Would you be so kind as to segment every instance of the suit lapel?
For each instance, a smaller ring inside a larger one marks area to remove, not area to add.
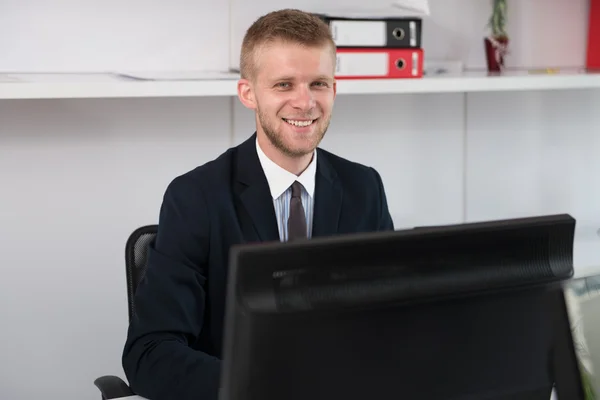
[[[339,180],[333,168],[327,160],[327,155],[322,151],[318,150],[319,152],[317,159],[317,170],[315,188],[315,194],[313,224],[313,237],[326,236],[337,234],[339,227],[339,221],[342,202],[342,188]]]
[[[275,212],[269,186],[259,161],[255,146],[256,133],[238,147],[234,169],[235,173],[233,190],[236,198],[236,205],[239,222],[246,242],[265,241],[280,241],[279,234]]]

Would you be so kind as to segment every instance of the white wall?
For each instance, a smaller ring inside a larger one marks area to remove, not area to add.
[[[0,352],[0,399],[98,399],[99,395],[92,383],[95,377],[105,374],[122,375],[120,359],[127,321],[124,251],[125,240],[135,227],[155,221],[163,192],[168,182],[176,175],[218,154],[230,144],[229,99],[213,99],[0,101],[0,170],[2,186],[0,200]]]
[[[0,61],[0,71],[71,72],[90,71],[108,71],[116,69],[149,70],[218,69],[226,68],[228,63],[229,7],[227,1],[191,0],[126,0],[1,0],[0,5],[0,47],[2,54]]]
[[[467,190],[465,199],[468,221],[495,218],[507,218],[540,214],[570,212],[577,220],[574,261],[577,276],[600,272],[600,190],[600,90],[583,90],[577,91],[473,94],[469,96],[467,124]]]
[[[120,359],[127,323],[123,246],[129,233],[142,224],[155,223],[165,185],[175,176],[213,158],[254,132],[252,115],[233,98],[182,99],[56,100],[0,101],[0,355],[0,399],[98,399],[92,380],[105,373],[123,376]],[[338,96],[332,126],[322,146],[334,152],[379,168],[385,182],[394,219],[398,227],[569,211],[580,220],[576,246],[576,267],[578,276],[600,271],[600,239],[595,232],[600,226],[600,141],[599,92],[586,90],[527,93]],[[290,2],[232,0],[231,27],[228,4],[203,0],[142,1],[90,0],[4,0],[0,5],[0,71],[65,71],[225,69],[236,62],[236,44],[253,18],[276,7],[315,5],[317,1]],[[510,66],[583,65],[587,4],[585,0],[510,1],[510,27],[515,45],[508,61]],[[425,24],[425,48],[427,56],[440,59],[460,58],[470,67],[484,66],[482,43],[488,8],[482,0],[432,0],[432,18]],[[555,21],[566,25],[560,52],[554,46],[542,50],[540,43],[556,38]],[[386,3],[379,0],[369,2],[376,8]]]

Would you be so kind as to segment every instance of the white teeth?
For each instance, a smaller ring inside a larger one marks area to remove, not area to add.
[[[308,126],[314,122],[314,120],[304,121],[288,120],[286,119],[285,121],[292,125],[300,127],[303,127]]]

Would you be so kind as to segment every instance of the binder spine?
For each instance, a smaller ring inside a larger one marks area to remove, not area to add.
[[[387,28],[387,47],[392,48],[421,48],[421,26],[420,21],[414,20],[391,20],[386,22]]]
[[[336,79],[378,79],[401,78],[419,78],[423,76],[423,49],[363,49],[359,48],[347,49],[342,49],[338,48],[337,52],[336,67],[336,71],[335,75]]]
[[[588,35],[586,57],[586,68],[590,70],[600,70],[600,0],[591,0],[589,6],[589,12]]]
[[[386,48],[421,48],[422,23],[421,19],[361,19],[339,18],[320,16],[324,21],[328,23],[334,40],[338,48],[369,48],[373,47]]]

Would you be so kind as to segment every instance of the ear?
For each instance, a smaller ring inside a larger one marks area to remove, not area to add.
[[[333,83],[333,93],[334,99],[336,98],[337,88],[337,82],[334,78]]]
[[[238,97],[242,104],[246,107],[250,109],[256,109],[256,101],[254,91],[251,82],[247,79],[242,79],[238,80],[237,89]]]

